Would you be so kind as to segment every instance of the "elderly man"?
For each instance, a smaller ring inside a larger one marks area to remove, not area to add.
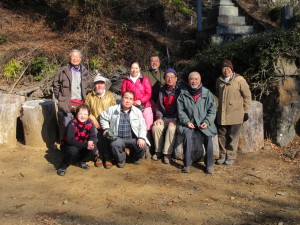
[[[216,86],[216,90],[217,96],[219,100],[217,116],[218,134],[220,150],[220,158],[217,160],[217,164],[222,165],[220,164],[232,165],[235,163],[240,131],[242,126],[243,122],[249,119],[248,113],[251,102],[251,93],[248,85],[246,81],[242,76],[238,74],[233,71],[233,66],[231,60],[225,59],[222,63],[222,75],[217,79]]]
[[[108,109],[101,113],[100,120],[101,126],[104,131],[102,136],[107,136],[111,142],[112,153],[116,161],[119,168],[123,168],[125,166],[126,158],[125,148],[129,148],[130,152],[130,156],[133,158],[135,166],[141,164],[140,160],[145,153],[146,145],[151,145],[146,137],[147,132],[144,118],[143,118],[141,110],[134,106],[133,107],[134,99],[134,93],[131,91],[126,91],[122,94],[121,103],[117,105],[109,107]]]
[[[206,152],[204,160],[206,167],[206,171],[209,175],[213,173],[213,149],[212,136],[216,135],[217,131],[215,126],[214,121],[216,114],[216,108],[213,95],[209,90],[202,86],[200,73],[196,72],[189,73],[188,81],[189,85],[188,84],[187,90],[182,90],[178,98],[177,102],[179,122],[178,127],[178,132],[183,135],[183,142],[184,156],[183,158],[184,166],[181,171],[184,173],[190,173],[190,167],[193,163],[192,158],[193,144],[192,139],[194,132],[199,132],[201,137],[201,146],[195,146],[201,148],[203,143],[204,144]]]
[[[177,110],[177,97],[179,96],[181,87],[177,83],[177,74],[175,70],[170,68],[165,71],[164,75],[165,85],[161,89],[159,93],[158,104],[158,108],[156,112],[156,119],[152,128],[152,131],[154,139],[155,149],[155,153],[152,157],[153,160],[157,160],[161,158],[163,153],[163,163],[169,164],[170,162],[171,155],[174,149],[175,139],[176,123],[178,115]]]
[[[150,80],[152,88],[152,96],[151,100],[155,102],[156,102],[158,98],[158,94],[160,90],[160,89],[164,84],[164,80],[163,76],[164,72],[160,69],[160,60],[159,56],[154,55],[150,57],[149,62],[149,70],[148,70],[142,74],[146,76],[150,79]]]
[[[116,105],[116,101],[114,96],[112,92],[107,89],[109,89],[110,81],[106,78],[98,74],[94,79],[94,87],[93,91],[86,96],[85,103],[90,107],[91,113],[89,117],[93,122],[97,130],[98,142],[98,149],[102,156],[104,167],[109,170],[112,166],[111,160],[112,156],[109,147],[107,138],[102,136],[103,130],[99,122],[100,118],[100,114],[105,110],[111,106]],[[102,161],[98,160],[96,166],[101,166],[101,162]]]
[[[58,101],[58,114],[59,136],[59,142],[63,139],[65,132],[66,127],[69,121],[71,121],[74,117],[72,112],[75,112],[76,107],[83,103],[86,96],[89,85],[90,77],[89,73],[85,67],[81,63],[82,56],[79,50],[73,49],[69,54],[69,64],[61,68],[58,72],[54,78],[53,83],[53,88],[54,96]]]

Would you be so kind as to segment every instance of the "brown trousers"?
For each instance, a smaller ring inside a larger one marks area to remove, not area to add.
[[[237,149],[238,149],[239,137],[242,126],[242,124],[237,124],[235,125],[218,125],[218,136],[220,151],[220,158],[225,158],[234,160],[236,159]]]

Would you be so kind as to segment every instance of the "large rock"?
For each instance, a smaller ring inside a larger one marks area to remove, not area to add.
[[[203,145],[202,147],[200,141],[200,132],[194,132],[193,139],[192,137],[193,146],[194,152],[193,150],[192,157],[193,161],[198,161],[203,157],[205,153],[205,149]],[[177,159],[183,160],[183,136],[180,134],[176,134],[176,140],[174,148],[174,158]],[[218,137],[217,135],[213,137],[213,138],[214,158],[217,159],[219,158],[219,150]]]
[[[252,101],[249,112],[249,120],[243,123],[243,127],[240,136],[239,141],[238,152],[244,153],[253,152],[260,150],[264,145],[264,135],[263,114],[263,104],[257,101]]]

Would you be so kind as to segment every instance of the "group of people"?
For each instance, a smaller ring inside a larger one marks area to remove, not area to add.
[[[160,56],[151,56],[149,62],[149,70],[142,72],[139,64],[136,60],[130,64],[130,73],[122,82],[120,104],[116,102],[114,95],[109,89],[109,80],[99,74],[94,78],[94,84],[92,91],[88,93],[89,84],[91,79],[89,73],[81,63],[82,56],[80,50],[72,50],[69,55],[69,64],[61,68],[55,77],[53,83],[54,96],[57,100],[60,147],[64,154],[63,159],[57,171],[57,175],[64,176],[68,167],[74,163],[85,170],[89,168],[88,161],[93,161],[96,167],[103,166],[108,169],[115,165],[119,168],[123,168],[126,163],[126,156],[129,155],[135,165],[140,165],[143,157],[150,157],[154,160],[161,160],[168,165],[171,161],[176,141],[176,134],[183,136],[183,160],[184,166],[181,171],[189,174],[193,160],[192,154],[195,149],[192,140],[195,133],[199,134],[201,145],[195,146],[200,148],[204,145],[205,153],[204,162],[206,166],[206,172],[211,175],[214,171],[213,166],[214,162],[212,137],[218,134],[220,150],[220,158],[215,162],[218,164],[233,165],[236,159],[236,154],[238,146],[239,135],[242,123],[249,118],[248,113],[251,101],[251,92],[245,79],[240,75],[234,72],[232,62],[227,59],[222,62],[221,75],[217,80],[216,87],[217,105],[214,96],[208,89],[202,86],[200,72],[191,72],[188,77],[188,85],[178,83],[178,74],[173,68],[169,68],[164,71],[160,70]]]

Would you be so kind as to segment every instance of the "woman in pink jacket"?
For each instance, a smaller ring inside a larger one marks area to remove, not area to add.
[[[140,71],[140,68],[139,63],[134,61],[130,65],[130,72],[129,76],[124,79],[122,83],[121,92],[122,94],[126,91],[130,91],[134,92],[135,96],[134,101],[134,106],[138,107],[142,111],[145,121],[147,129],[147,131],[151,130],[153,122],[153,114],[150,101],[152,94],[152,89],[150,81],[148,77],[142,75]]]

